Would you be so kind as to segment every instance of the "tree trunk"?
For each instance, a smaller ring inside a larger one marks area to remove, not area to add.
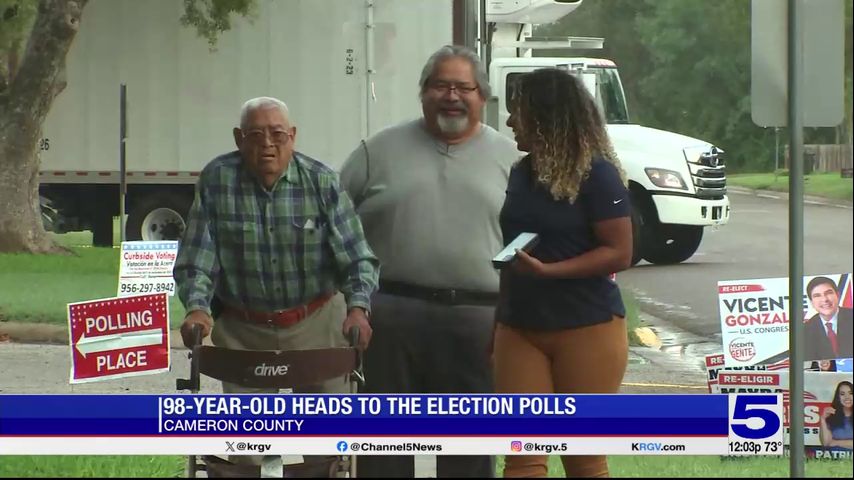
[[[64,73],[66,55],[79,28],[82,11],[88,0],[40,0],[36,19],[29,37],[25,54],[6,91],[0,91],[0,252],[52,253],[64,251],[47,236],[42,223],[39,204],[38,186],[39,162],[36,150],[42,124],[54,99],[65,86]]]

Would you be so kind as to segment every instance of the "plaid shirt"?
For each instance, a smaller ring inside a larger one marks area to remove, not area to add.
[[[301,306],[324,294],[339,290],[345,294],[348,308],[361,307],[370,310],[370,296],[377,288],[379,262],[369,247],[351,201],[339,186],[336,173],[323,164],[296,152],[284,173],[270,191],[264,190],[243,164],[238,151],[216,157],[201,173],[174,271],[179,295],[187,311],[202,310],[209,313],[214,291],[225,303],[251,310],[270,312]]]

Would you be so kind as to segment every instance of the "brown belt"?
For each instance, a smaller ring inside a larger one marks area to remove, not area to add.
[[[334,293],[329,293],[315,299],[304,305],[285,310],[273,312],[264,312],[247,310],[229,305],[225,305],[224,313],[248,322],[288,327],[296,324],[316,311],[330,300],[334,295]]]

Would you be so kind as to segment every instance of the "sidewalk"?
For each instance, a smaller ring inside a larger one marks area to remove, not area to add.
[[[727,188],[728,192],[743,195],[752,195],[757,197],[788,201],[789,197],[788,192],[783,192],[767,190],[761,190],[729,185]],[[827,198],[818,196],[804,195],[804,204],[830,206],[850,209],[854,206],[854,202],[848,200]]]
[[[170,335],[173,359],[173,370],[166,380],[164,375],[149,376],[71,387],[68,383],[68,359],[70,354],[66,326],[10,322],[1,322],[0,327],[0,361],[11,375],[0,377],[0,393],[23,393],[22,388],[29,392],[62,393],[102,393],[114,393],[131,391],[139,393],[159,393],[173,391],[176,374],[187,375],[187,350],[182,344],[179,330],[173,330]],[[645,346],[630,346],[629,363],[623,384],[622,393],[706,393],[705,373],[698,361],[685,360],[679,356]],[[49,376],[40,372],[41,381],[38,386],[32,385],[33,369],[52,372]],[[641,333],[648,345],[653,345],[658,341],[653,332]],[[209,392],[219,392],[218,383],[212,381]],[[47,370],[45,364],[51,365]]]

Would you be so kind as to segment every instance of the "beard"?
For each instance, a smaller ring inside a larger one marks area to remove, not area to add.
[[[464,115],[460,116],[447,116],[440,113],[436,116],[437,125],[441,131],[446,134],[459,134],[465,131],[469,126],[469,121],[468,116]]]

